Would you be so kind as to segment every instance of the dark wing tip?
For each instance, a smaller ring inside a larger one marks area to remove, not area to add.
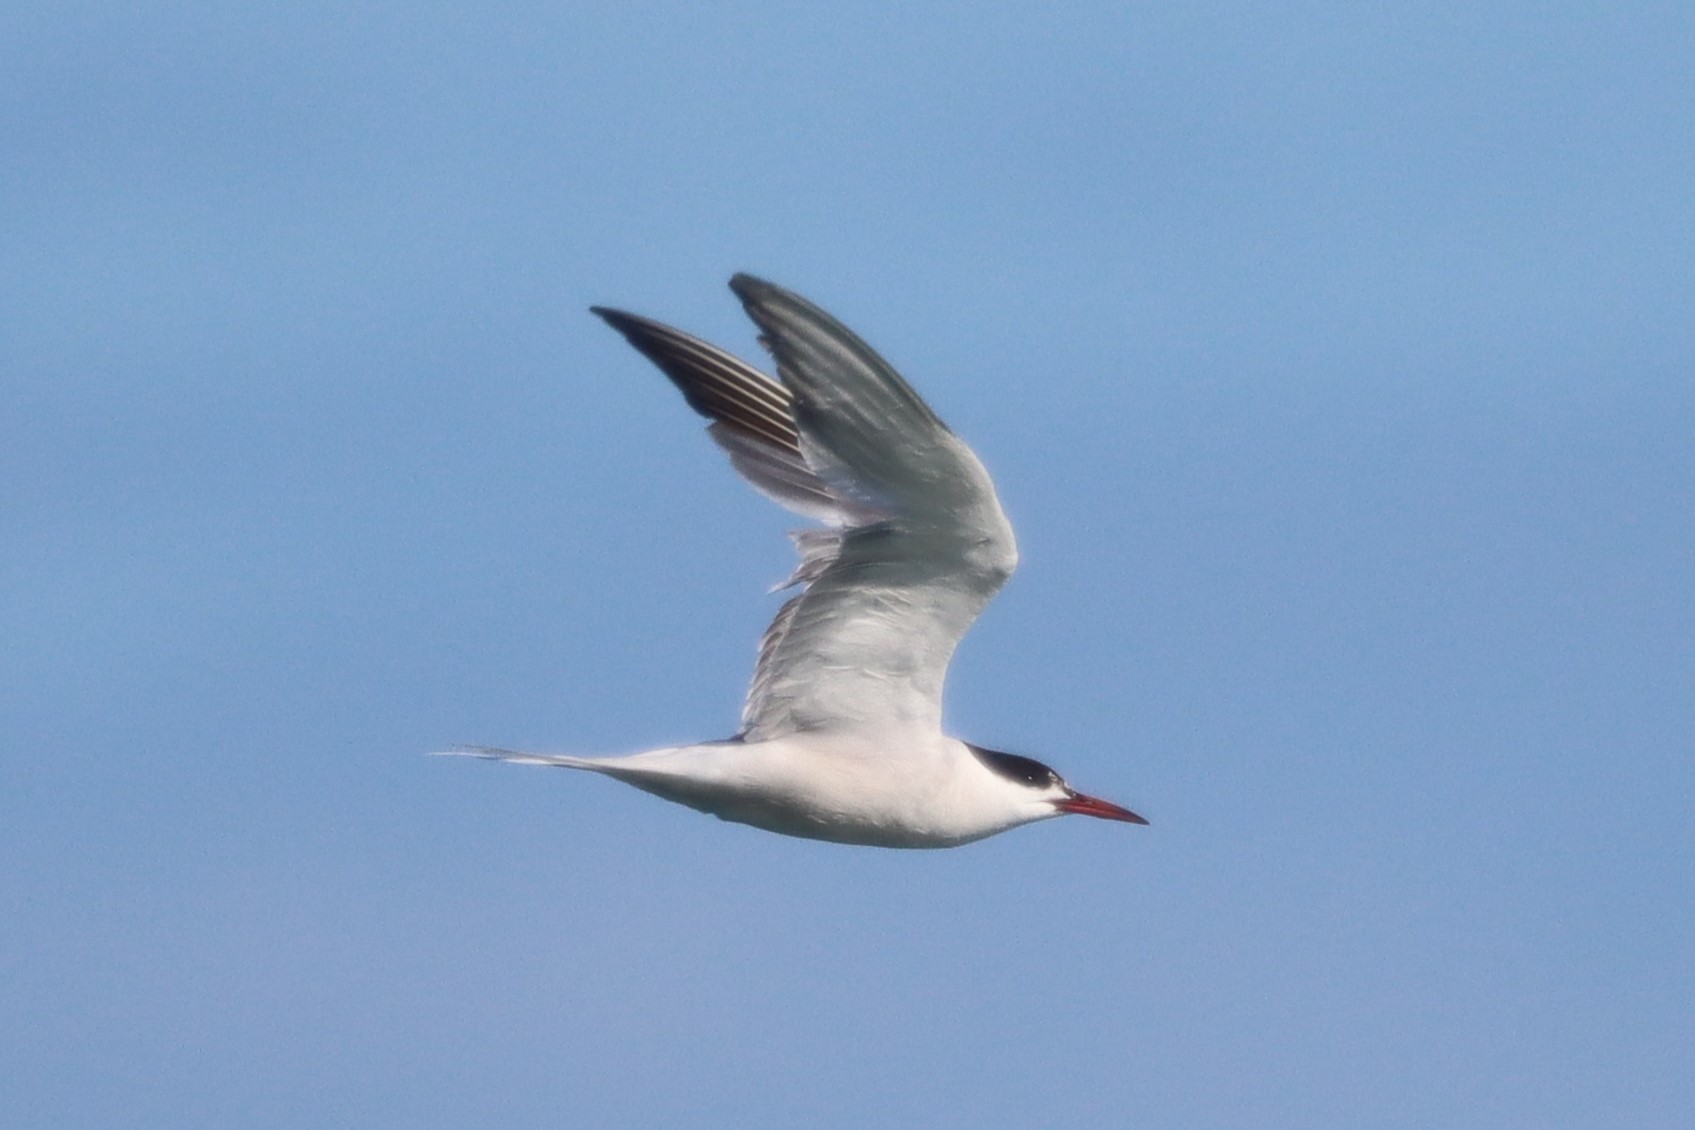
[[[742,272],[733,276],[728,284],[749,315],[762,330],[761,343],[774,352],[778,343],[773,337],[781,325],[798,321],[822,327],[833,336],[844,336],[853,340],[854,335],[835,318],[801,295],[759,277]]]
[[[591,305],[590,312],[598,316],[655,365],[673,382],[693,410],[799,459],[798,438],[791,411],[791,394],[780,384],[725,351],[693,335],[657,321],[614,308]]]
[[[745,300],[757,295],[775,292],[781,293],[782,289],[766,280],[745,272],[738,272],[729,280],[729,286],[736,295]]]
[[[633,331],[638,331],[646,325],[654,324],[650,320],[619,309],[599,305],[589,306],[589,312],[599,317],[614,329],[627,336]]]
[[[762,278],[740,271],[731,278],[729,285],[748,313],[764,332],[763,344],[778,324],[773,317],[820,324],[838,335],[854,336],[839,321],[812,302],[796,293]]]

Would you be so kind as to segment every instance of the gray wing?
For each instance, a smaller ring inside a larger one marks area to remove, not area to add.
[[[669,376],[693,408],[714,420],[710,431],[744,477],[777,502],[827,525],[794,535],[802,560],[791,581],[806,588],[783,606],[765,635],[743,715],[743,735],[758,741],[801,730],[939,727],[945,673],[958,642],[1017,565],[1015,540],[982,464],[892,368],[843,325],[802,298],[751,276],[738,275],[730,283],[777,360],[780,384],[721,350],[659,323],[599,307],[596,311]]]

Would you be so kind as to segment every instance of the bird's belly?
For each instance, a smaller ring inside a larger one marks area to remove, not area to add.
[[[844,844],[896,848],[942,848],[956,846],[992,834],[996,829],[962,828],[939,818],[933,806],[922,804],[910,792],[894,793],[857,787],[837,790],[817,781],[776,793],[719,791],[682,800],[686,804],[722,819],[780,834]]]
[[[903,820],[898,812],[885,813],[763,803],[739,797],[729,803],[702,809],[726,821],[741,823],[779,834],[845,844],[894,848],[941,848],[954,846],[979,838],[983,835],[962,835],[952,829],[940,829]]]
[[[604,770],[643,790],[716,817],[784,835],[846,844],[898,848],[944,848],[978,840],[1005,828],[1001,821],[988,827],[949,800],[952,775],[945,759],[905,755],[893,758],[875,747],[773,744],[723,745],[682,750],[643,765],[608,765]]]

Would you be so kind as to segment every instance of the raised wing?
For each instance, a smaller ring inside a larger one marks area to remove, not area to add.
[[[738,275],[730,283],[777,360],[781,384],[711,345],[659,323],[602,307],[594,309],[671,378],[693,408],[714,420],[710,432],[746,478],[774,500],[832,527],[795,534],[802,561],[793,579],[807,588],[784,605],[766,633],[743,715],[743,736],[756,741],[800,730],[940,727],[940,701],[946,671],[957,643],[1017,565],[1014,537],[981,463],[892,368],[843,325],[802,298],[751,276]]]

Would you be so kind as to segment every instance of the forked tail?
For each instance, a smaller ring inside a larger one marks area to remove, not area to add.
[[[587,769],[598,769],[599,765],[596,759],[557,755],[534,754],[494,747],[465,745],[434,752],[434,756],[460,756],[522,764]]]

